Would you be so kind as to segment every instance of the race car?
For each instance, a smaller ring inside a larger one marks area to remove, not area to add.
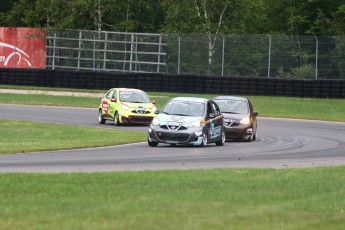
[[[219,146],[225,145],[225,135],[224,118],[215,102],[209,99],[192,97],[177,97],[172,99],[164,106],[162,110],[156,112],[157,114],[150,126],[148,132],[148,145],[155,148],[159,143],[163,143],[173,145],[191,145],[203,147],[210,143],[214,143]]]
[[[218,96],[213,99],[216,102],[224,116],[226,135],[226,139],[233,140],[240,140],[250,142],[256,140],[257,136],[257,120],[258,112],[254,111],[252,104],[248,98],[235,96]]]
[[[148,125],[152,120],[155,115],[156,106],[154,100],[151,101],[148,95],[143,91],[139,89],[127,88],[112,88],[107,92],[105,96],[101,101],[99,108],[99,114],[98,119],[100,124],[105,124],[106,120],[113,121],[115,126],[123,124]]]

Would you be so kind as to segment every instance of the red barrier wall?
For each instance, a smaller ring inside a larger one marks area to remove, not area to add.
[[[44,30],[35,28],[8,27],[7,27],[0,27],[0,68],[37,68],[46,69],[46,33]]]

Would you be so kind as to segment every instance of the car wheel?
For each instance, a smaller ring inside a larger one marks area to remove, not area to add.
[[[223,146],[225,142],[226,138],[226,135],[224,130],[223,130],[221,135],[221,139],[217,142],[216,143],[217,146]]]
[[[205,147],[207,145],[208,141],[208,134],[206,130],[203,134],[203,136],[202,141],[200,145],[201,147]]]
[[[114,125],[116,126],[120,125],[118,112],[115,112],[114,119]]]
[[[148,145],[151,147],[157,147],[158,146],[158,142],[150,141],[148,138]]]
[[[246,143],[247,142],[249,142],[253,141],[254,137],[254,136],[253,132],[250,136],[245,138]]]
[[[99,110],[99,114],[98,118],[99,124],[105,124],[106,120],[107,119],[104,119],[102,114],[102,110]]]
[[[253,137],[253,140],[254,142],[257,138],[257,131],[255,131],[255,133]]]

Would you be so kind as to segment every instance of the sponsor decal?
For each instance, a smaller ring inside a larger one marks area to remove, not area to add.
[[[214,138],[220,135],[221,133],[221,128],[220,126],[216,127],[215,128],[214,122],[211,121],[210,134],[212,139],[213,138]]]
[[[0,42],[0,47],[3,47],[8,48],[13,50],[13,51],[5,56],[0,56],[0,62],[2,62],[4,67],[8,67],[10,61],[12,60],[17,64],[15,65],[19,65],[22,61],[26,63],[28,67],[31,67],[32,65],[28,59],[31,57],[27,54],[27,53],[20,49],[12,45],[6,43]]]
[[[22,28],[4,27],[0,27],[0,67],[15,68],[46,68],[46,45],[45,47],[46,33],[40,29],[32,28]]]
[[[166,124],[169,130],[176,130],[180,129],[180,127],[184,124],[182,123],[169,121],[167,122],[166,123]]]

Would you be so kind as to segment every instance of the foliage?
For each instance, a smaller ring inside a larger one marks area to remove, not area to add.
[[[305,64],[299,67],[293,68],[289,71],[285,72],[284,71],[281,67],[280,69],[279,67],[278,74],[280,77],[284,77],[292,79],[314,79],[315,77],[315,66],[314,66],[311,64]]]
[[[116,31],[143,32],[211,33],[215,34],[244,33],[250,34],[265,33],[273,33],[293,35],[312,34],[336,35],[345,33],[345,0],[288,0],[284,1],[278,0],[228,0],[224,1],[210,0],[129,0],[125,1],[117,0],[18,0],[9,2],[0,0],[4,2],[0,10],[0,21],[3,26],[47,27],[53,29],[82,29]]]
[[[308,48],[304,47],[303,35],[345,35],[345,0],[254,0],[227,0],[223,1],[213,0],[80,0],[71,1],[67,0],[17,0],[7,4],[2,0],[5,6],[0,9],[0,23],[5,26],[43,27],[52,30],[78,29],[85,30],[148,33],[167,33],[171,37],[177,33],[181,36],[193,33],[196,37],[181,45],[181,58],[188,61],[183,62],[184,66],[179,69],[177,62],[178,38],[176,34],[174,41],[169,41],[169,51],[176,52],[171,56],[167,56],[167,70],[172,73],[207,74],[233,76],[268,76],[264,62],[268,64],[267,43],[260,39],[257,44],[254,36],[251,42],[246,41],[233,43],[237,46],[223,46],[222,42],[224,37],[232,34],[257,34],[284,35],[292,38],[293,45],[283,44],[287,50],[282,50],[286,55],[281,55],[279,46],[272,46],[272,66],[271,75],[275,76],[280,68],[285,72],[304,71],[311,65],[317,66],[315,59],[315,41],[309,43]],[[321,78],[343,78],[345,65],[343,60],[343,44],[338,42],[320,51],[320,65],[318,71]],[[222,61],[221,52],[223,48],[228,54]],[[123,66],[112,66],[113,69],[123,69]],[[230,66],[222,66],[223,61]],[[320,46],[327,44],[320,42]],[[96,65],[101,65],[95,60]],[[330,61],[326,57],[332,57]]]

